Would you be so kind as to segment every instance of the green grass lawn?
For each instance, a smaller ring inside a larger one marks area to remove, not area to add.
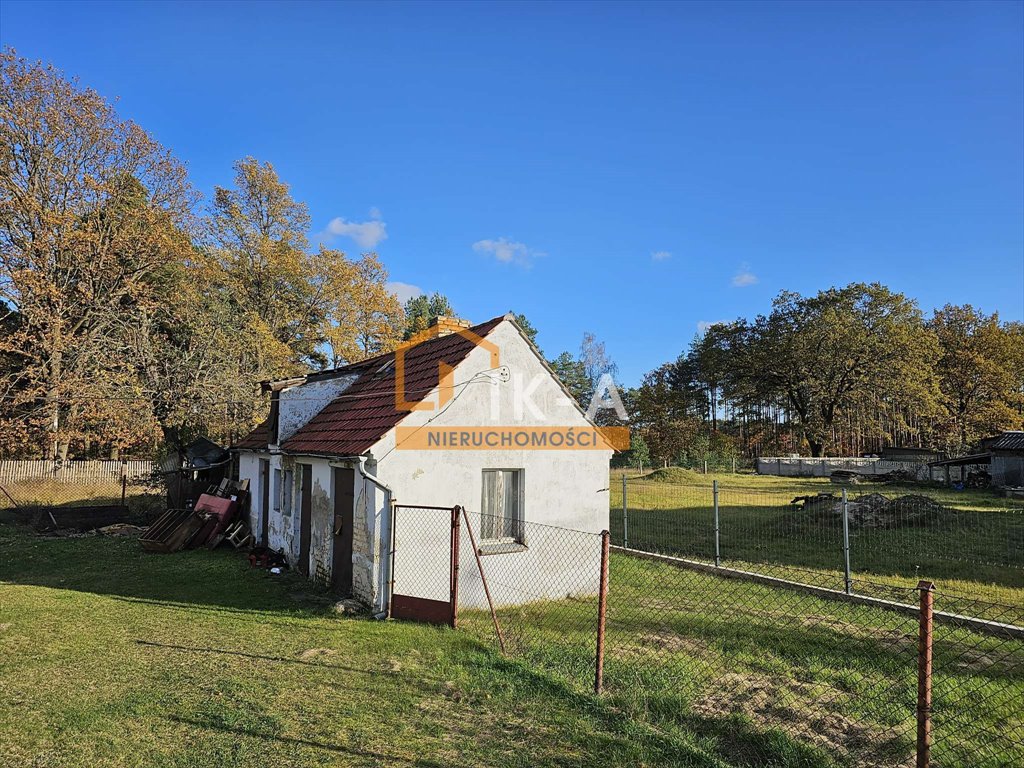
[[[630,479],[627,490],[629,547],[707,560],[714,557],[714,538],[712,480],[719,480],[720,551],[725,565],[753,568],[834,587],[843,586],[842,526],[838,516],[809,513],[789,504],[793,497],[841,490],[824,479],[722,474],[701,475],[681,472],[676,483],[658,482],[648,478]],[[949,591],[1011,605],[1024,605],[1024,507],[986,491],[963,491],[908,485],[863,484],[850,489],[850,496],[878,492],[891,498],[908,494],[928,495],[948,508],[928,523],[888,528],[852,528],[850,532],[851,568],[854,578],[899,585],[915,585],[919,579],[931,579]],[[624,537],[621,478],[612,478],[610,498],[613,541],[621,543]]]
[[[482,765],[487,766],[767,766],[902,765],[912,752],[915,666],[913,618],[700,574],[621,555],[612,556],[605,697],[591,695],[596,607],[592,598],[541,603],[501,611],[511,656],[496,654],[487,614],[462,613],[460,631],[334,615],[330,596],[296,578],[252,570],[237,552],[200,550],[165,556],[142,553],[136,540],[99,537],[48,539],[0,525],[0,766]],[[1022,645],[950,630],[936,640],[936,746],[941,766],[998,766],[1005,747],[990,759],[993,735],[1024,734]]]
[[[611,563],[605,679],[609,702],[622,714],[650,723],[667,736],[694,738],[735,766],[913,766],[917,675],[917,617],[819,598],[800,592],[714,576],[613,552]],[[936,627],[934,653],[934,765],[950,768],[993,768],[1024,763],[1024,644],[941,624]],[[510,649],[534,668],[564,677],[581,691],[592,682],[596,600],[576,599],[501,609],[498,614]],[[493,637],[489,615],[476,613],[464,617],[464,627],[482,638]],[[906,604],[916,601],[917,593],[896,587],[880,595]]]
[[[723,766],[728,764],[693,733],[661,733],[648,724],[519,661],[505,660],[469,633],[419,625],[335,616],[328,596],[291,575],[278,577],[252,569],[237,552],[200,550],[165,556],[142,553],[136,540],[99,537],[49,540],[0,524],[0,766],[313,766],[318,765],[395,766]]]

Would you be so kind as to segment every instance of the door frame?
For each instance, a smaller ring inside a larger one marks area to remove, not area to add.
[[[265,547],[269,547],[269,521],[270,499],[270,463],[269,459],[263,459],[259,459],[260,465],[260,519],[259,523],[260,537],[260,544]]]
[[[310,572],[312,513],[312,464],[297,463],[299,483],[299,547],[298,570],[304,575],[309,576]]]

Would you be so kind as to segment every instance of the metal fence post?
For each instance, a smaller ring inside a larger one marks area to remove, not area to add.
[[[458,611],[458,597],[460,554],[460,517],[461,507],[453,506],[450,521],[451,525],[450,566],[450,601],[451,613],[450,626],[457,629]]]
[[[628,534],[628,516],[627,493],[627,479],[625,474],[622,475],[622,502],[623,524],[623,546],[627,549],[629,545]]]
[[[928,768],[930,763],[932,696],[933,624],[933,596],[934,584],[927,581],[920,581],[918,587],[920,594],[918,661],[917,728],[916,761],[917,768]]]
[[[601,694],[603,686],[603,674],[605,643],[605,632],[609,575],[610,532],[606,530],[601,533],[601,564],[599,594],[595,668],[595,677],[594,688],[595,694]]]
[[[720,522],[719,499],[719,491],[718,482],[716,479],[713,483],[713,497],[714,519],[714,563],[717,568],[721,565],[720,549]]]
[[[842,515],[843,541],[844,571],[845,590],[846,594],[851,594],[852,590],[852,585],[850,565],[850,547],[849,530],[848,497],[847,491],[844,487],[842,491],[841,511]]]

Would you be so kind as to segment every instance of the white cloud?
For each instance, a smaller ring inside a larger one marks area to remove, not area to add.
[[[736,275],[732,278],[731,283],[733,287],[746,287],[759,283],[759,278],[750,271],[750,264],[743,263]]]
[[[530,267],[535,258],[545,256],[542,252],[535,250],[520,242],[515,242],[503,237],[496,239],[486,239],[475,242],[472,246],[473,250],[479,253],[491,254],[499,263],[513,263],[526,268]]]
[[[380,210],[374,207],[369,210],[370,220],[362,222],[349,221],[342,217],[336,217],[329,222],[324,235],[330,238],[341,236],[351,238],[361,249],[373,249],[381,242],[387,238],[386,223],[382,220]]]
[[[699,333],[703,334],[710,328],[715,325],[723,324],[727,321],[710,321],[702,320],[697,322],[697,328]]]
[[[671,252],[664,250],[659,250],[661,251],[656,251],[651,254],[652,261],[664,261],[670,259],[672,255]]]
[[[387,290],[396,295],[398,299],[403,305],[410,299],[424,294],[424,291],[418,286],[397,281],[388,281],[386,285]]]

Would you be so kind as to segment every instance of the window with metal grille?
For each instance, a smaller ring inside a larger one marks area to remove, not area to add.
[[[481,511],[481,538],[482,542],[523,543],[523,471],[519,469],[483,469],[483,487]]]

